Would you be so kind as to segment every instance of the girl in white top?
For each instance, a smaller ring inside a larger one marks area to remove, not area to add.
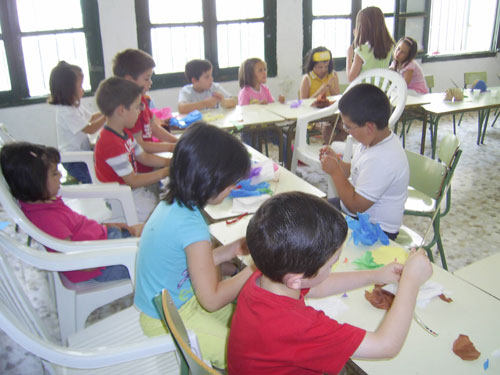
[[[49,104],[56,104],[56,123],[58,147],[60,152],[73,151],[91,150],[88,134],[93,134],[99,130],[105,124],[105,117],[100,113],[91,114],[80,102],[84,93],[82,85],[84,75],[82,69],[78,66],[69,64],[65,61],[61,61],[52,69],[49,81],[50,91]],[[76,162],[72,163],[62,163],[68,173],[82,183],[92,183],[91,178],[85,163],[81,162]]]

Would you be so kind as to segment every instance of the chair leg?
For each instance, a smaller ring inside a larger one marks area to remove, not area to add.
[[[456,135],[456,127],[455,114],[452,115],[453,123],[453,134]]]
[[[440,256],[443,269],[448,270],[447,263],[441,238],[440,233],[440,221],[438,216],[434,222],[434,230],[436,241]]]
[[[497,109],[494,114],[495,117],[491,125],[492,128],[494,126],[496,122],[499,117],[500,113],[500,109]]]

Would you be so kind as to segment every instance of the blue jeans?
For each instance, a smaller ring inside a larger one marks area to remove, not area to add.
[[[76,179],[82,183],[86,184],[87,183],[91,183],[91,177],[87,167],[86,163],[82,162],[74,162],[70,163],[62,163],[67,172]]]
[[[121,265],[114,265],[112,266],[108,266],[104,269],[100,275],[93,279],[100,282],[112,281],[126,279],[130,278],[128,270],[125,266]],[[108,227],[108,239],[116,239],[132,237],[128,230],[124,229],[120,229],[115,227]]]

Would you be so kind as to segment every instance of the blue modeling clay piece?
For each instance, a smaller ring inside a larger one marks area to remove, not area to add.
[[[486,370],[489,368],[489,359],[485,359],[487,360],[483,363],[483,367],[485,371]]]
[[[251,179],[246,179],[239,182],[236,189],[234,189],[230,192],[229,196],[234,198],[239,197],[255,196],[259,196],[265,194],[270,193],[270,185],[266,182],[262,182],[258,184],[252,185],[251,183]]]
[[[193,123],[202,119],[202,115],[200,111],[198,110],[194,110],[184,117],[182,119],[172,118],[169,120],[169,124],[180,128],[185,128],[192,124]]]
[[[11,222],[7,222],[3,221],[5,222],[0,222],[0,230],[2,230],[6,228],[10,223]]]
[[[368,246],[372,245],[378,240],[380,240],[382,244],[387,245],[389,244],[389,240],[386,234],[383,232],[378,223],[373,224],[369,220],[369,214],[363,213],[357,213],[358,220],[354,219],[349,216],[346,217],[346,219],[348,226],[352,231],[352,235],[355,246],[361,243]]]

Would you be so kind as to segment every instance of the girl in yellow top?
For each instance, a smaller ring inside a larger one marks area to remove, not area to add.
[[[305,56],[303,69],[304,73],[301,84],[300,93],[300,99],[303,99],[313,97],[315,98],[321,94],[325,94],[328,96],[337,95],[340,93],[338,76],[334,69],[334,65],[331,53],[326,47],[317,47],[310,50]]]
[[[300,99],[311,98],[316,98],[322,94],[329,96],[337,95],[340,93],[338,76],[334,69],[334,65],[331,53],[326,47],[317,47],[310,50],[305,56],[303,68],[304,75],[302,79],[300,90]],[[321,128],[324,145],[330,142],[331,134],[333,128],[331,122],[321,122]],[[341,129],[337,129],[334,140],[344,140],[346,136]]]

